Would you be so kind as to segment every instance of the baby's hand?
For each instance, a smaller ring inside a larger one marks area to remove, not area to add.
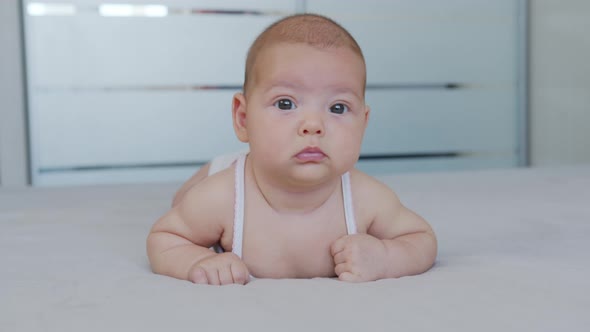
[[[335,265],[335,272],[340,280],[354,282],[371,281],[380,279],[384,276],[386,261],[386,248],[383,242],[377,238],[367,234],[355,234],[353,235],[347,235],[340,238],[333,243],[330,249]]]
[[[199,262],[192,267],[189,272],[189,281],[198,284],[220,285],[235,284],[245,284],[249,278],[249,272],[243,261],[236,255],[230,252],[216,254]]]

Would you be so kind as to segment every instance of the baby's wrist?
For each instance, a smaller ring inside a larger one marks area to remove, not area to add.
[[[382,245],[381,250],[380,260],[379,261],[383,262],[383,264],[379,264],[380,269],[378,271],[377,280],[389,278],[392,260],[390,258],[389,246],[388,243],[391,240],[379,239],[380,244]]]

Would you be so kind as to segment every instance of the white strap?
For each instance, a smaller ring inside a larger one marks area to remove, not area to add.
[[[248,150],[246,149],[244,150],[236,151],[215,157],[210,161],[209,166],[208,174],[209,176],[228,168],[242,155],[248,154]]]
[[[357,233],[356,223],[355,221],[353,205],[352,200],[351,187],[350,178],[350,174],[351,173],[347,172],[342,175],[342,189],[345,217],[348,235],[352,235]]]
[[[246,155],[241,155],[238,159],[235,166],[235,197],[234,214],[233,239],[232,252],[241,258],[242,256],[242,252],[244,217],[244,176]]]

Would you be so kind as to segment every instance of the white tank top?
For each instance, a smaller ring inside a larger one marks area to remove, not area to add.
[[[232,252],[242,259],[243,236],[244,218],[244,203],[245,193],[244,178],[246,154],[243,154],[238,157],[235,169],[235,195],[234,216]],[[356,225],[353,208],[351,193],[350,176],[349,171],[341,176],[342,186],[342,190],[344,210],[347,232],[350,235],[357,233]]]

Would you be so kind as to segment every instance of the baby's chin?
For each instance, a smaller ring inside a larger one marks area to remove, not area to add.
[[[341,177],[338,171],[329,165],[318,163],[305,163],[296,165],[290,169],[289,174],[285,174],[292,181],[304,187],[310,187],[322,184],[326,182]]]

